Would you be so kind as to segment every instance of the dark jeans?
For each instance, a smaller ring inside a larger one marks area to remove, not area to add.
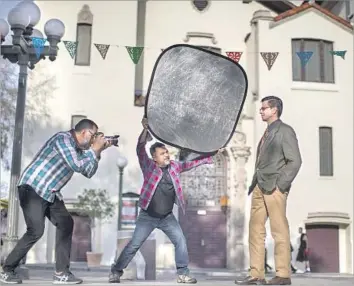
[[[31,188],[27,186],[21,186],[18,191],[20,204],[23,211],[24,217],[27,227],[27,231],[19,241],[7,258],[3,266],[3,271],[12,271],[19,265],[21,260],[25,257],[27,253],[32,247],[43,235],[45,226],[45,216],[56,226],[56,271],[60,272],[69,270],[73,228],[74,221],[66,208],[63,201],[61,201],[57,198],[51,203],[43,199]]]
[[[186,239],[178,222],[172,213],[162,219],[151,217],[144,211],[140,211],[133,236],[131,240],[124,249],[117,260],[112,266],[112,272],[118,272],[122,275],[124,270],[128,265],[144,242],[156,227],[165,233],[174,245],[175,249],[175,261],[178,275],[186,274],[187,276],[189,273],[188,265],[189,261]]]

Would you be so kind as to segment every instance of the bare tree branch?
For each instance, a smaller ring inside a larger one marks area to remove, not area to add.
[[[0,137],[0,157],[3,167],[8,170],[10,166],[12,147],[13,134],[14,130],[18,79],[18,66],[0,58],[0,128],[1,132]],[[50,117],[49,109],[47,103],[52,96],[55,86],[55,80],[54,76],[49,75],[44,72],[44,68],[39,65],[32,71],[28,70],[28,81],[25,117],[25,133],[30,135],[34,131],[36,124],[45,123]]]

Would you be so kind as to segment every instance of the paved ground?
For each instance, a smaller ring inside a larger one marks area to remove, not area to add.
[[[349,275],[325,274],[311,274],[307,275],[301,274],[292,276],[292,285],[299,286],[305,285],[318,286],[330,285],[333,286],[350,286],[354,284],[354,277]],[[198,280],[198,285],[209,285],[218,286],[235,285],[234,282],[235,278],[241,276],[241,273],[235,276],[231,274],[229,275],[220,275],[210,276],[199,274],[195,275]],[[108,273],[102,272],[75,271],[74,274],[84,279],[84,283],[80,285],[100,285],[104,286],[113,284],[107,283],[107,277]],[[23,284],[47,286],[52,285],[51,281],[52,271],[44,270],[30,270],[30,280],[24,280]],[[173,276],[159,275],[158,280],[154,281],[141,281],[122,280],[120,283],[127,286],[132,285],[155,285],[157,286],[182,285],[177,283]]]

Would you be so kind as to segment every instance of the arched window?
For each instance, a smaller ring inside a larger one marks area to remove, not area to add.
[[[191,0],[193,6],[197,11],[202,12],[206,11],[207,8],[209,8],[210,4],[211,1],[205,0]]]

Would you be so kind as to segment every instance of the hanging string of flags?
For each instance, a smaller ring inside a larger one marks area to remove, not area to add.
[[[144,50],[144,47],[132,46],[123,46],[104,44],[98,44],[94,43],[94,45],[101,56],[105,61],[109,48],[112,46],[121,47],[125,47],[130,57],[134,64],[138,64],[141,56]],[[279,55],[279,52],[259,52],[264,61],[269,71],[270,71]],[[46,39],[42,38],[32,37],[32,43],[36,52],[36,56],[39,58],[46,42]],[[313,55],[313,51],[301,51],[296,53],[300,61],[302,67],[306,66],[306,65],[310,60]],[[77,42],[73,41],[62,41],[65,47],[72,59],[75,57],[77,49]],[[226,55],[235,62],[239,62],[243,53],[239,51],[226,51]],[[334,51],[328,51],[333,56],[340,56],[344,61],[347,50],[338,50]],[[165,49],[161,48],[161,53]]]

